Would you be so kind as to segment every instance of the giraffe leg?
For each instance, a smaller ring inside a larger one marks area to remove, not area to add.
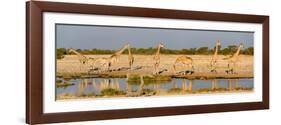
[[[210,70],[211,68],[210,72],[214,72],[214,65],[212,60],[210,64]]]
[[[232,63],[231,68],[230,70],[233,75],[234,73],[234,63]]]
[[[157,69],[156,70],[158,75],[159,73],[159,71],[160,63],[157,64]]]
[[[107,64],[107,70],[110,71],[110,68],[112,64],[113,63],[109,62]]]
[[[91,62],[88,62],[87,65],[87,69],[88,75],[93,69],[93,65],[92,67]]]
[[[131,71],[132,69],[131,62],[129,60],[129,67]]]
[[[189,74],[192,74],[193,70],[193,68],[192,64],[187,65],[189,66]]]
[[[237,64],[235,62],[233,65],[233,74],[238,74],[237,69]]]
[[[156,63],[155,69],[155,73],[157,76],[159,69],[158,71],[159,67],[159,63]]]
[[[180,73],[181,71],[183,75],[186,75],[187,74],[189,69],[189,65],[185,63],[181,63],[181,67],[182,66],[184,70],[180,71]]]
[[[85,72],[89,74],[89,72],[91,69],[90,65],[87,63],[86,66],[86,71]]]
[[[153,66],[153,74],[156,74],[156,62]]]
[[[227,67],[226,73],[229,74],[231,71],[230,66],[230,62],[228,62]]]
[[[105,72],[107,68],[107,64],[105,63],[103,63],[102,66],[102,71],[104,71]]]
[[[173,65],[173,70],[174,74],[177,74],[176,69],[176,61]]]
[[[231,71],[233,75],[235,73],[234,69],[235,69],[234,63],[232,63]]]
[[[232,71],[231,67],[231,63],[229,63],[228,66],[228,73],[229,75]]]
[[[82,64],[80,64],[80,74],[82,71]]]
[[[179,71],[182,72],[184,72],[181,74],[186,75],[186,72],[188,65],[187,65],[183,63],[182,63],[181,67],[182,65],[184,69],[184,71]]]
[[[91,61],[89,64],[90,69],[93,70],[94,68],[93,64],[92,63]]]
[[[195,69],[193,64],[191,62],[192,73],[194,73]]]
[[[157,61],[154,65],[154,69],[153,74],[157,75],[158,73],[157,74],[158,70],[157,72],[159,64]]]
[[[215,60],[213,63],[211,72],[213,72],[217,73],[216,66],[217,64]]]
[[[133,68],[133,60],[130,60],[129,64],[130,68],[131,71]]]
[[[182,62],[183,66],[184,70],[183,69],[184,75],[185,75],[189,73],[190,69],[190,68],[189,64],[183,63]]]

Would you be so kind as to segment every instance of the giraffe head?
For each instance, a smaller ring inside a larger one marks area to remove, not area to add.
[[[158,45],[159,48],[165,48],[165,46],[163,42],[160,42]]]
[[[240,43],[239,48],[244,48],[244,47],[243,43]]]
[[[71,48],[67,50],[69,51],[67,52],[71,53],[75,51],[73,48]]]
[[[216,46],[220,47],[221,45],[221,43],[219,39],[216,43]]]
[[[130,46],[129,42],[127,42],[124,46],[124,48],[129,48]]]

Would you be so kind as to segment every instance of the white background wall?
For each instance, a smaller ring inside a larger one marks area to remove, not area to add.
[[[270,15],[270,51],[271,55],[270,64],[270,79],[271,83],[270,88],[271,110],[248,111],[236,112],[203,114],[191,115],[171,116],[147,118],[138,118],[130,119],[112,120],[66,123],[70,125],[92,124],[99,125],[115,124],[130,125],[143,125],[148,124],[169,125],[173,124],[177,125],[184,124],[192,124],[199,125],[206,124],[210,125],[214,124],[218,125],[257,124],[280,124],[279,120],[281,112],[281,90],[280,92],[281,84],[278,79],[281,68],[281,65],[280,59],[281,41],[279,28],[281,28],[281,18],[280,14],[281,10],[280,3],[276,0],[235,0],[233,1],[225,0],[153,0],[80,0],[57,0],[55,1],[73,2],[128,6],[150,7],[157,8],[161,8],[204,11],[225,12],[235,13],[256,14]],[[0,124],[12,125],[25,124],[25,0],[3,0],[0,4],[0,13],[1,17],[0,22],[0,50],[1,54],[0,63],[0,118]]]

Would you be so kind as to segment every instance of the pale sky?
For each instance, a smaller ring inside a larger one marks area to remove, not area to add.
[[[66,48],[89,49],[97,48],[100,49],[111,49],[113,50],[122,47],[125,43],[129,42],[132,48],[142,48],[155,47],[159,42],[163,42],[167,48],[173,49],[192,48],[205,47],[214,48],[216,40],[220,40],[223,48],[229,45],[237,45],[243,41],[244,47],[253,47],[254,38],[253,38],[254,32],[243,32],[221,31],[193,30],[189,29],[169,29],[134,27],[119,27],[105,26],[83,25],[74,25],[56,24],[56,40],[57,48]]]

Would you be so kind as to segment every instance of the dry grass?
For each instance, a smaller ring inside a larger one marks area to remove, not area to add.
[[[80,64],[78,59],[76,55],[66,55],[65,58],[57,61],[57,73],[62,74],[77,74],[86,73],[89,71],[90,67],[85,66],[82,66],[82,70],[80,70]],[[195,70],[194,71],[194,75],[205,75],[207,74],[208,76],[213,74],[215,73],[210,73],[210,66],[209,66],[212,55],[190,55],[194,62],[194,66]],[[151,74],[153,69],[153,56],[151,55],[134,55],[135,61],[133,67],[142,67],[142,68],[138,70],[130,71],[129,72],[133,74]],[[237,63],[237,67],[236,72],[237,70],[238,74],[243,74],[247,76],[253,77],[253,56],[241,55],[240,55]],[[164,72],[161,74],[166,75],[174,75],[173,65],[177,57],[181,56],[183,55],[161,55],[160,66],[160,70],[168,69]],[[218,55],[217,73],[214,75],[226,74],[225,71],[227,68],[227,61],[222,59],[228,57],[228,56]],[[111,68],[114,69],[129,67],[128,56],[126,55],[121,55],[119,62],[113,64]],[[102,74],[120,75],[121,74],[125,75],[128,71],[115,71],[117,72],[103,72]],[[87,55],[87,56],[93,58],[104,57],[108,57],[111,55]],[[188,70],[188,68],[178,65],[177,66],[177,71]],[[95,67],[101,67],[100,65],[96,65]]]

